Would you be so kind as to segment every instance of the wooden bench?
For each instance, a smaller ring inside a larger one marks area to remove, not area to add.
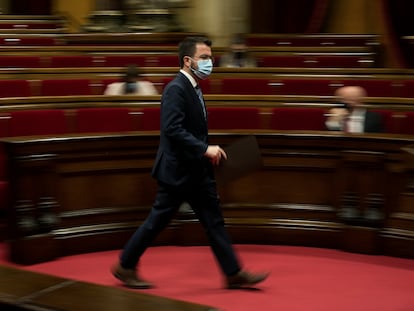
[[[249,34],[248,43],[251,39],[250,53],[257,58],[259,66],[269,67],[294,65],[296,67],[352,67],[356,68],[377,67],[383,66],[380,39],[379,35],[370,35],[302,34],[280,35],[274,34]],[[0,45],[0,53],[12,55],[19,54],[51,55],[88,54],[95,55],[117,53],[136,55],[142,53],[153,54],[152,60],[140,63],[141,66],[150,66],[152,62],[157,66],[170,66],[171,62],[165,58],[159,58],[164,54],[177,54],[177,43],[187,36],[194,33],[142,34],[125,34],[121,36],[112,34],[58,34],[45,36],[40,34],[31,37],[17,36],[0,36],[5,44]],[[218,60],[229,48],[225,46],[216,46],[213,51]],[[17,45],[18,49],[12,49],[13,45]]]
[[[381,36],[376,34],[330,34],[326,33],[314,34],[275,34],[253,33],[249,33],[245,35],[246,39],[246,43],[250,46],[269,46],[273,47],[280,46],[324,46],[372,46],[379,45],[381,41]]]
[[[2,35],[7,34],[26,36],[29,36],[35,34],[39,35],[39,37],[46,37],[46,34],[61,34],[67,32],[67,25],[66,21],[62,16],[44,15],[7,15],[3,14],[0,18],[0,29]],[[36,45],[47,43],[46,45],[55,43],[51,40],[38,40],[36,39],[30,42]]]
[[[22,49],[18,49],[17,54],[10,51],[0,54],[0,66],[3,68],[30,68],[43,67],[47,68],[52,67],[96,67],[100,66],[113,67],[125,67],[130,64],[135,64],[141,67],[178,67],[179,63],[177,55],[172,53],[171,54],[158,52],[145,53],[134,51],[129,51],[122,53],[122,49],[120,48],[105,52],[103,48],[97,46],[99,52],[90,53],[76,54],[63,54],[61,49],[58,55],[50,55],[37,53],[30,48],[30,52],[24,53]],[[254,53],[259,67],[292,67],[307,68],[318,67],[331,68],[357,68],[380,67],[372,53],[301,53],[279,53],[273,51],[270,53]],[[215,53],[216,64],[218,65],[220,57],[223,53]]]
[[[364,78],[365,79],[392,79],[399,80],[403,78],[408,79],[414,79],[414,69],[378,68],[316,68],[266,67],[242,68],[228,68],[215,66],[211,78],[232,77],[237,77],[280,78],[284,77],[301,78],[324,78],[328,77],[334,79]],[[78,78],[85,77],[92,78],[115,77],[120,77],[124,71],[126,67],[107,67],[99,65],[100,58],[97,58],[98,64],[92,67],[31,67],[10,68],[0,72],[0,79],[30,79],[65,78]],[[162,76],[171,77],[176,75],[178,71],[177,67],[142,67],[143,76],[153,78]],[[90,57],[86,57],[81,61],[85,63],[85,59],[89,62]],[[60,62],[59,58],[55,58]]]
[[[329,34],[325,33],[315,34],[257,34],[251,33],[246,35],[247,44],[250,48],[261,47],[283,48],[300,47],[325,47],[333,49],[343,47],[365,47],[371,49],[381,43],[381,36],[376,34]],[[204,34],[199,33],[189,32],[148,33],[143,32],[141,33],[123,33],[122,35],[111,33],[64,33],[48,34],[48,37],[53,37],[62,41],[67,45],[117,45],[121,46],[132,45],[140,45],[151,46],[162,45],[166,47],[176,47],[181,40],[188,36],[199,36]],[[62,17],[56,17],[52,20],[48,21],[49,26],[54,24],[57,26],[62,23]],[[11,24],[20,24],[14,19],[7,19],[7,15],[3,15],[3,22]],[[30,35],[36,37],[46,37],[40,33]],[[27,16],[20,17],[27,20]],[[54,16],[46,16],[50,19]],[[24,37],[24,34],[19,35]]]
[[[204,94],[231,95],[269,95],[304,96],[332,96],[338,87],[350,85],[359,85],[366,89],[368,97],[389,97],[414,98],[414,76],[402,75],[364,77],[360,76],[352,77],[344,75],[342,76],[324,77],[316,75],[307,77],[288,75],[265,75],[249,77],[249,75],[215,74],[210,78],[200,82]],[[45,79],[8,79],[0,80],[0,98],[17,97],[44,96],[96,95],[103,95],[108,84],[122,80],[120,74],[109,77],[104,74],[96,74],[91,77],[87,75],[75,78],[64,78],[46,74]],[[149,74],[142,77],[147,80],[151,81],[161,95],[166,84],[174,78],[175,73],[168,75]]]

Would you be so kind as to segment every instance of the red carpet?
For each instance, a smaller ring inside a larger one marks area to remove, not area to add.
[[[230,311],[282,310],[287,311],[339,311],[343,310],[362,311],[414,311],[414,260],[388,257],[353,254],[335,250],[299,247],[273,246],[236,245],[237,250],[245,267],[253,271],[271,271],[271,276],[255,290],[224,290],[220,273],[208,247],[158,247],[150,248],[143,258],[141,267],[142,275],[156,284],[156,288],[144,292],[156,295],[215,306],[221,310]],[[122,286],[110,275],[109,270],[118,257],[118,250],[66,257],[52,262],[23,267],[30,270],[88,282],[114,286]],[[0,244],[0,263],[11,265],[7,260],[5,246]]]

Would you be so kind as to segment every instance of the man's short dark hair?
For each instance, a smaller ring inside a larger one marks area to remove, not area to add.
[[[137,65],[133,64],[129,64],[131,65],[128,65],[124,72],[124,79],[127,80],[134,79],[138,78],[141,74],[140,69]]]
[[[240,33],[236,33],[238,34],[234,34],[231,41],[231,44],[246,44],[246,40],[244,34]]]
[[[205,37],[188,37],[179,43],[179,62],[180,68],[183,68],[184,64],[184,62],[183,57],[188,56],[193,57],[195,53],[197,44],[204,44],[210,47],[212,46],[212,41]]]

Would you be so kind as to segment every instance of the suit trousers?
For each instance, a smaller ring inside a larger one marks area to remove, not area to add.
[[[145,251],[152,243],[157,236],[170,222],[183,202],[186,201],[190,204],[193,210],[203,227],[207,235],[212,250],[224,274],[228,276],[236,274],[240,270],[240,266],[235,254],[231,241],[226,229],[216,188],[216,182],[206,173],[201,179],[196,182],[193,181],[181,186],[172,186],[158,182],[158,188],[154,204],[148,216],[142,225],[135,232],[125,246],[120,257],[120,262],[123,267],[129,269],[135,269],[142,255]]]

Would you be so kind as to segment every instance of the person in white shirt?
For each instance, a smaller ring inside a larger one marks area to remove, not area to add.
[[[141,79],[140,71],[138,67],[134,65],[127,66],[127,68],[122,81],[109,84],[104,91],[104,95],[157,95],[158,91],[152,82]]]
[[[331,109],[330,110],[325,124],[328,130],[333,130],[342,131],[350,133],[356,133],[381,132],[384,130],[382,116],[378,113],[367,109],[363,104],[363,100],[367,95],[366,90],[359,86],[345,86],[336,90],[335,95],[338,98],[339,102],[338,106]]]
[[[243,34],[235,34],[231,41],[230,47],[228,52],[222,55],[220,58],[219,66],[222,67],[232,68],[243,67],[257,67],[257,62],[255,58],[248,53],[248,47],[245,40]]]

